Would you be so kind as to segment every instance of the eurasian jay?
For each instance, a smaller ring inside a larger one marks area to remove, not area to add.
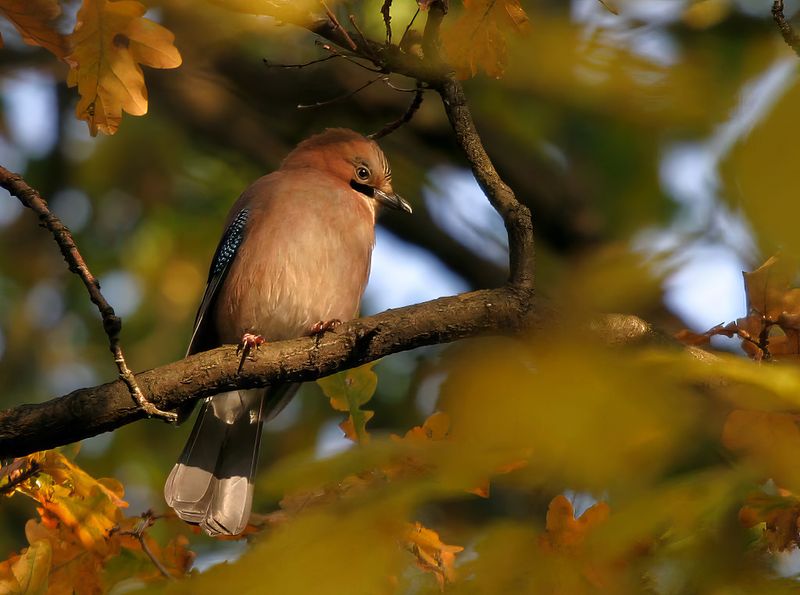
[[[198,311],[188,355],[226,344],[244,342],[245,347],[322,332],[356,315],[369,274],[377,204],[411,212],[411,206],[391,189],[391,169],[378,144],[348,129],[329,129],[300,143],[283,161],[279,170],[263,177],[246,189],[230,210],[224,232],[212,261],[206,289]],[[237,535],[245,529],[250,515],[262,424],[278,414],[300,386],[292,384],[228,392],[205,399],[182,455],[168,477],[164,490],[166,501],[183,520],[200,525],[209,534]]]

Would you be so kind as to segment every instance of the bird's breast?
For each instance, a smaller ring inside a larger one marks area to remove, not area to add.
[[[282,200],[266,201],[261,208],[251,208],[251,218],[246,237],[231,267],[220,294],[216,310],[217,329],[222,343],[237,343],[245,332],[260,334],[270,342],[305,335],[315,322],[334,319],[347,320],[356,315],[369,272],[372,246],[374,242],[374,221],[371,213],[362,212],[363,205],[346,190],[340,190],[337,195],[323,195],[318,187]]]

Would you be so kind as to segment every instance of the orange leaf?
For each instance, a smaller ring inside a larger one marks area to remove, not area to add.
[[[775,494],[759,493],[749,496],[739,512],[739,519],[742,525],[749,528],[764,523],[764,538],[767,548],[771,551],[785,551],[793,548],[800,544],[800,500],[789,492],[781,489]]]
[[[444,49],[458,77],[463,79],[475,76],[480,69],[490,76],[500,78],[504,73],[507,60],[507,45],[503,29],[510,28],[519,33],[526,31],[529,25],[527,15],[518,0],[464,0],[464,12],[451,24],[442,29],[442,39]]]
[[[554,498],[549,505],[546,517],[546,533],[540,537],[540,543],[546,550],[571,550],[583,544],[588,533],[595,527],[601,524],[608,518],[610,511],[609,507],[605,502],[600,502],[587,509],[579,518],[575,518],[572,504],[565,496],[559,495]]]
[[[795,488],[800,486],[800,471],[797,467],[795,453],[800,452],[800,429],[798,425],[798,416],[789,413],[746,410],[734,410],[728,416],[723,427],[722,442],[726,448],[740,453],[752,462],[764,477],[771,477],[780,485]]]
[[[341,428],[347,438],[354,442],[368,442],[369,436],[365,431],[359,436],[352,413],[348,418],[339,424],[340,430]],[[364,425],[374,416],[374,411],[368,410],[359,410],[361,414],[359,418],[361,424]]]
[[[58,32],[54,26],[54,21],[62,13],[57,0],[0,0],[0,11],[14,26],[27,44],[41,46],[61,59],[68,53],[68,44],[66,38]]]
[[[111,135],[118,129],[123,111],[133,115],[144,115],[147,111],[147,93],[140,64],[156,68],[175,68],[181,64],[181,57],[173,44],[174,36],[169,30],[148,19],[142,18],[146,7],[134,0],[85,0],[78,14],[78,21],[70,40],[74,49],[67,59],[72,68],[68,80],[69,87],[77,85],[81,98],[76,108],[77,118],[86,120],[93,136],[100,132]]]
[[[755,271],[743,273],[745,287],[748,303],[748,313],[755,312],[771,320],[777,320],[781,313],[785,311],[785,302],[795,305],[798,303],[797,290],[790,289],[790,283],[795,269],[788,260],[772,256]]]
[[[450,418],[445,412],[435,412],[425,420],[422,426],[417,426],[407,431],[403,438],[393,435],[392,438],[397,441],[408,441],[414,443],[423,443],[429,440],[443,440],[448,437],[450,426]]]
[[[446,582],[452,582],[455,577],[455,554],[463,550],[463,547],[444,544],[437,533],[417,522],[407,527],[405,539],[411,552],[415,555],[417,565],[424,570],[433,573],[443,589]]]

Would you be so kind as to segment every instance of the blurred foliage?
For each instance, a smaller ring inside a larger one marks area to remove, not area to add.
[[[800,500],[796,299],[796,214],[797,60],[770,21],[770,0],[544,0],[490,2],[453,2],[443,33],[454,36],[483,10],[491,28],[475,38],[485,45],[445,46],[462,75],[479,130],[499,171],[533,213],[538,242],[537,285],[556,311],[532,337],[483,339],[392,356],[375,365],[308,386],[267,429],[252,522],[242,542],[212,540],[163,515],[162,484],[189,431],[144,421],[84,442],[80,451],[41,453],[2,468],[0,516],[0,592],[57,592],[66,585],[82,592],[143,588],[195,593],[216,589],[287,593],[526,593],[777,593],[797,591]],[[181,68],[146,72],[148,115],[124,120],[114,137],[94,138],[73,115],[80,98],[66,87],[67,66],[5,27],[0,55],[0,163],[24,174],[66,222],[124,322],[122,338],[131,366],[141,370],[181,358],[223,217],[242,187],[274,167],[297,141],[328,125],[373,132],[403,113],[411,97],[380,83],[318,109],[298,110],[295,106],[345,96],[372,75],[340,58],[300,69],[279,68],[325,56],[309,34],[265,18],[225,9],[229,4],[166,0],[150,4],[147,19],[175,35]],[[113,378],[114,369],[96,313],[35,221],[9,198],[0,200],[0,380],[3,407],[35,402]],[[445,201],[468,173],[440,167],[464,164],[436,96],[429,92],[413,121],[381,141],[392,163],[396,188],[415,205],[413,221],[387,213],[381,224],[404,243],[392,256],[398,268],[408,260],[473,287],[502,283],[506,271],[489,257],[497,221],[466,193]],[[604,312],[636,313],[670,333],[686,326],[664,303],[664,283],[694,248],[714,243],[744,262],[748,304],[736,322],[680,335],[705,349],[712,335],[739,336],[744,348],[699,359],[697,348],[611,347],[592,334],[590,322]],[[80,2],[37,2],[0,2],[16,26],[10,7],[73,25]],[[384,24],[377,1],[332,6],[344,23],[351,12],[367,36],[383,39]],[[397,276],[398,286],[374,286],[363,307],[408,285],[423,299],[431,280]],[[417,2],[394,0],[391,19],[396,43],[417,9]],[[157,565],[188,578],[168,582]],[[337,423],[358,443],[348,449]],[[414,83],[394,75],[393,84],[411,88]],[[784,256],[757,267],[778,249]],[[422,31],[424,11],[411,28]]]

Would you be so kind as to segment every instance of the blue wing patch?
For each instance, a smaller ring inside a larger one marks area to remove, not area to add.
[[[218,246],[213,258],[209,273],[208,283],[201,303],[196,316],[194,328],[187,355],[219,345],[211,318],[206,316],[216,297],[217,293],[227,274],[227,270],[244,238],[245,229],[249,215],[249,209],[244,208],[240,211],[226,230]]]
[[[209,280],[221,274],[228,266],[233,259],[239,246],[240,246],[244,237],[244,232],[249,214],[249,209],[243,208],[237,215],[226,231],[217,249],[213,259],[209,274]]]

